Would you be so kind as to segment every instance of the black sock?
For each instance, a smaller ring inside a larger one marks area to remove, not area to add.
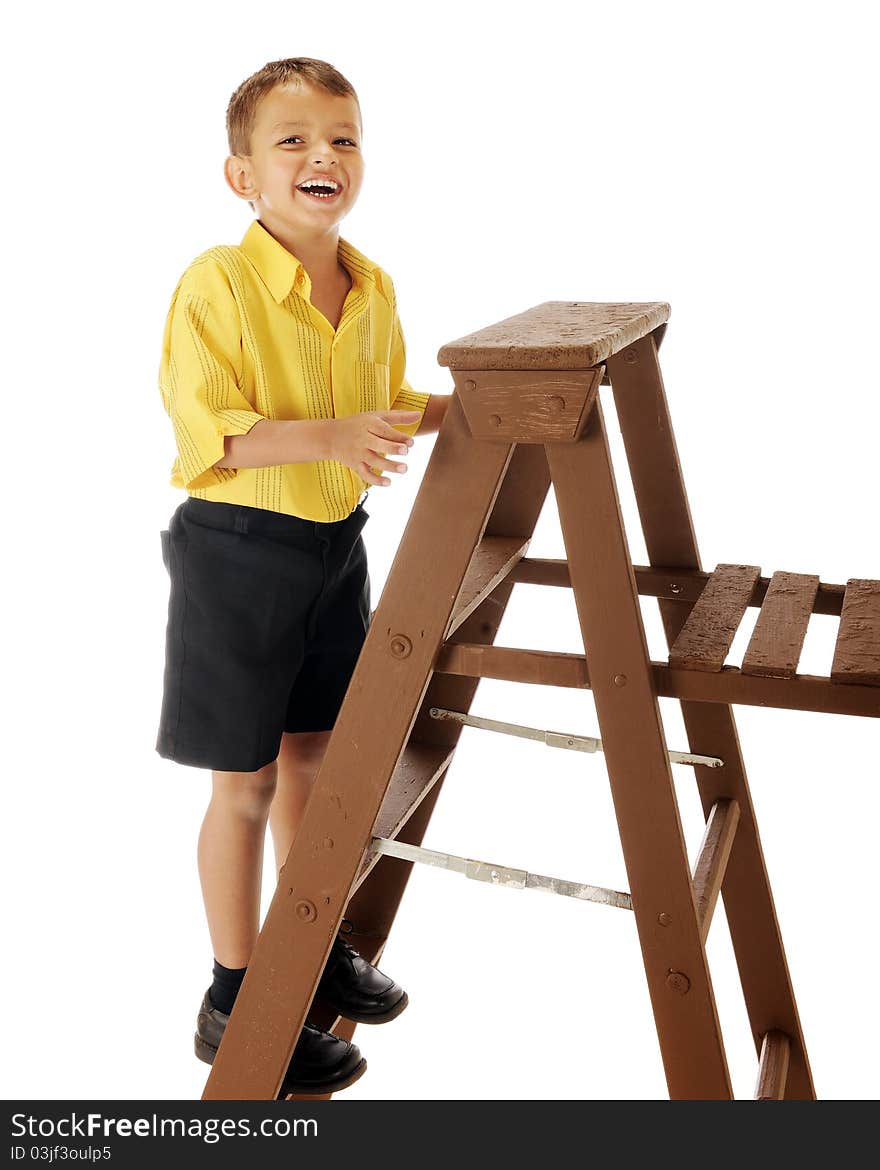
[[[213,968],[213,981],[209,993],[212,1004],[222,1012],[226,1014],[231,1012],[246,971],[246,966],[240,969],[230,969],[225,967],[217,961],[215,956]]]

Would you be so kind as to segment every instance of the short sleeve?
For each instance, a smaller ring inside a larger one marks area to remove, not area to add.
[[[395,302],[393,306],[392,340],[389,364],[390,369],[389,380],[389,388],[390,408],[402,410],[420,410],[423,417],[431,393],[415,391],[410,385],[405,376],[406,358],[405,343]],[[420,419],[415,422],[406,424],[394,423],[395,428],[411,436],[415,433],[422,420]]]
[[[159,380],[163,404],[172,422],[179,458],[179,476],[172,477],[172,485],[192,489],[223,483],[236,476],[238,469],[212,466],[224,453],[224,436],[247,433],[263,417],[241,391],[241,326],[237,305],[220,272],[210,276],[203,265],[185,272],[175,290],[165,324]]]

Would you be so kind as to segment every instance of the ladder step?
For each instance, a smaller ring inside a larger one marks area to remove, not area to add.
[[[801,653],[810,617],[813,611],[820,581],[819,576],[779,571],[773,574],[758,616],[741,668],[745,674],[779,677],[794,677]]]
[[[853,683],[867,685],[880,685],[880,581],[868,579],[848,579],[846,586],[831,672],[831,680],[835,683]]]
[[[693,884],[702,942],[706,941],[727,865],[740,816],[739,803],[732,799],[720,799],[713,804],[707,821],[706,828],[694,872]]]
[[[761,573],[760,566],[730,564],[718,564],[695,604],[670,651],[669,664],[674,667],[707,671],[721,671],[743,616],[748,607]]]
[[[528,550],[530,541],[519,538],[484,536],[475,550],[459,591],[451,620],[445,636],[449,638],[454,632],[494,589],[512,572]]]
[[[438,363],[451,369],[492,370],[582,370],[597,365],[668,321],[670,306],[664,302],[626,302],[612,303],[548,301],[446,344],[438,352]]]
[[[387,855],[411,862],[422,863],[460,873],[468,878],[517,889],[529,888],[631,910],[633,901],[628,893],[538,874],[493,863],[475,860],[433,850],[399,841],[373,837],[372,849],[376,855]]]
[[[390,782],[373,829],[373,835],[389,838],[395,838],[415,810],[431,790],[448,765],[455,751],[454,747],[432,745],[411,741],[404,750]],[[378,860],[378,855],[368,852],[359,872],[352,893],[360,886]]]
[[[790,1040],[788,1035],[778,1030],[770,1030],[763,1038],[755,1097],[756,1100],[784,1100],[790,1057]]]

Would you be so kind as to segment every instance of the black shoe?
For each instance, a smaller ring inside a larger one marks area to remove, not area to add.
[[[400,986],[368,962],[339,934],[335,939],[315,996],[344,1018],[363,1023],[382,1023],[396,1018],[408,1005],[408,996]],[[348,926],[346,933],[351,933],[351,924],[343,918],[343,927]]]
[[[320,1030],[306,1021],[296,1045],[281,1088],[281,1097],[291,1094],[314,1096],[337,1092],[353,1084],[366,1070],[366,1062],[357,1046]],[[195,1055],[204,1062],[212,1064],[230,1016],[214,1006],[206,990],[199,1012],[195,1037]]]

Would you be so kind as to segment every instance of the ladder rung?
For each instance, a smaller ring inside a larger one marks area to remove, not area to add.
[[[702,941],[706,941],[718,896],[722,885],[740,815],[739,803],[732,799],[721,799],[714,803],[710,812],[694,873],[693,886]]]
[[[795,675],[820,582],[819,575],[800,574],[780,571],[773,574],[765,595],[741,668],[744,674],[789,678]]]
[[[755,1097],[756,1100],[784,1100],[790,1057],[790,1040],[788,1035],[778,1030],[770,1030],[763,1038]]]
[[[737,667],[726,666],[720,671],[677,669],[662,662],[651,661],[655,691],[659,697],[729,705],[744,705],[880,718],[880,691],[879,687],[833,682],[827,677],[802,674],[786,679],[743,674]],[[447,643],[439,651],[433,666],[433,672],[471,678],[483,678],[587,690],[591,683],[585,655],[581,654],[466,643]]]
[[[761,574],[760,567],[735,564],[718,564],[687,619],[670,651],[669,662],[674,667],[712,671],[721,671],[743,616],[750,603],[756,584]]]
[[[842,606],[840,622],[830,677],[833,683],[852,683],[868,685],[880,685],[880,581],[867,579],[848,579]]]
[[[632,901],[628,893],[528,872],[487,862],[479,861],[437,851],[399,841],[373,837],[371,849],[375,854],[387,855],[407,861],[421,863],[461,873],[468,878],[517,889],[531,888],[626,909],[632,909]]]

